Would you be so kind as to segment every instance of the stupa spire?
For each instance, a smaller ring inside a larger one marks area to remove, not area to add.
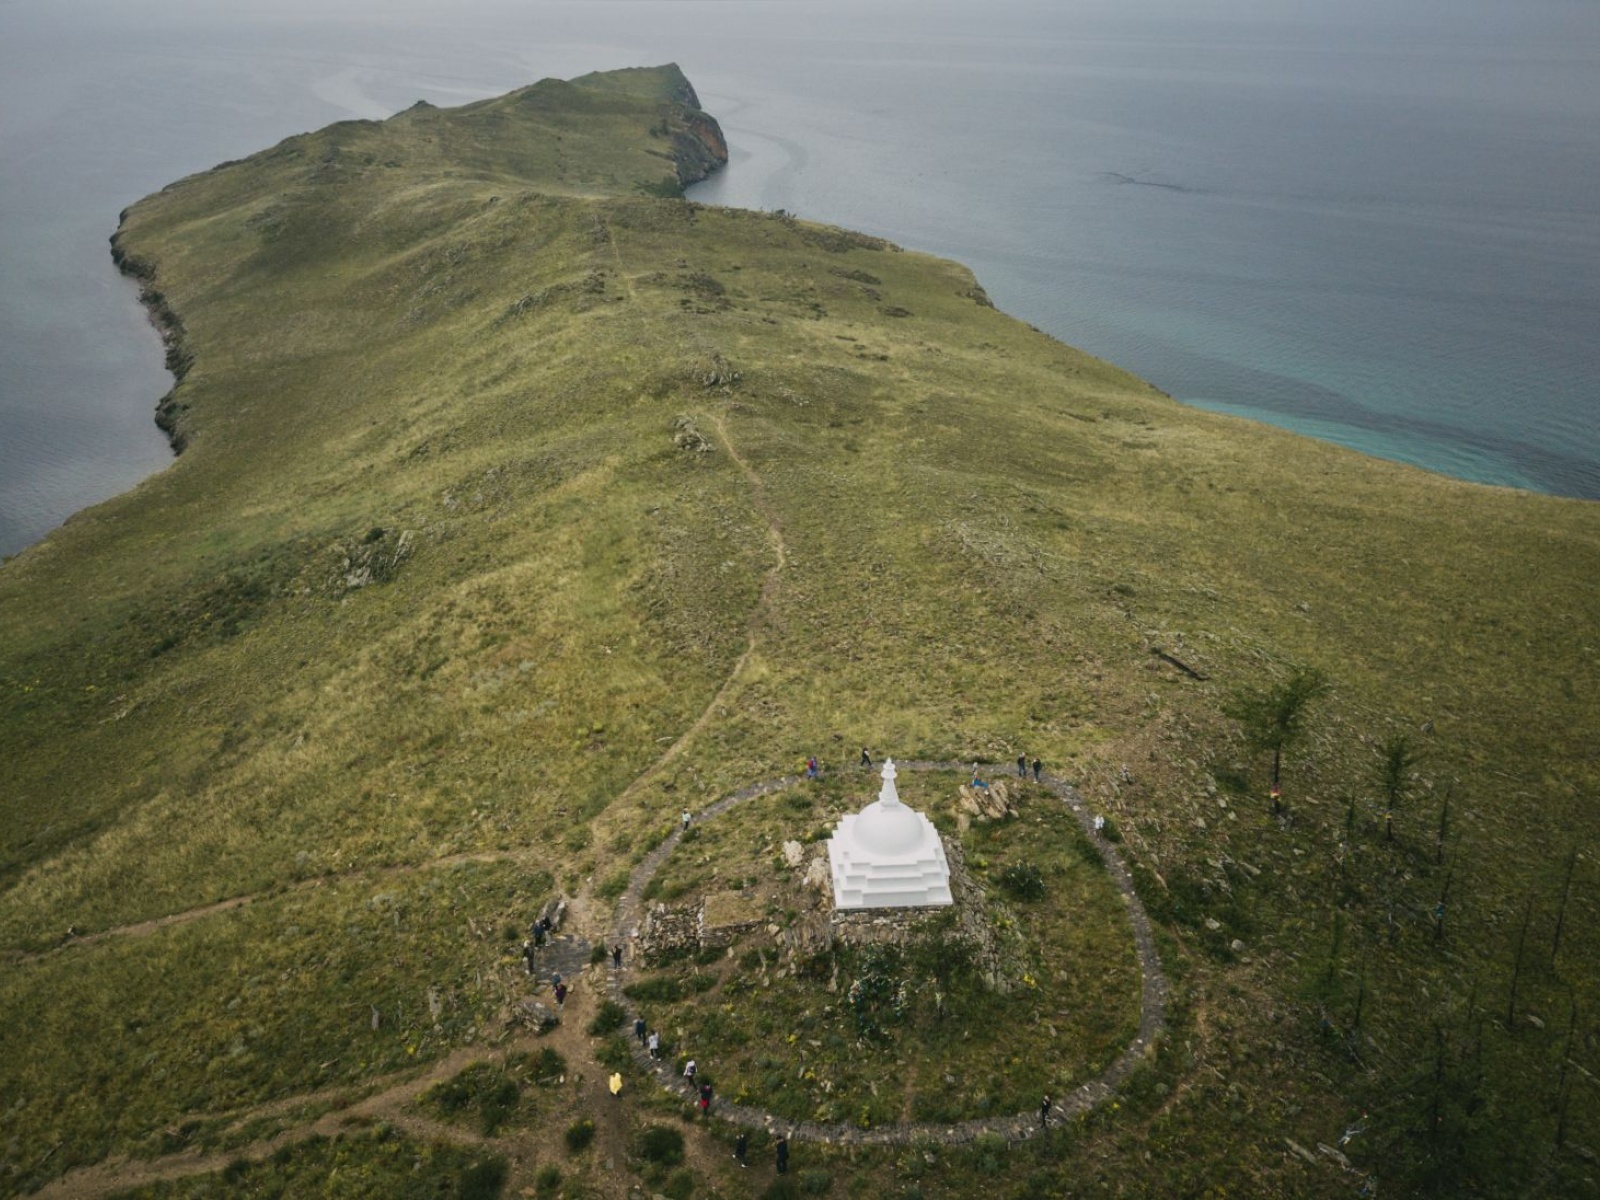
[[[885,809],[902,806],[897,791],[895,780],[897,776],[897,769],[892,758],[885,761],[881,771],[883,782],[879,795],[879,800]]]

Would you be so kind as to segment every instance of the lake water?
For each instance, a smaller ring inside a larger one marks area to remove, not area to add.
[[[592,0],[582,3],[372,0],[147,0],[0,0],[0,553],[13,553],[83,506],[128,488],[169,460],[152,409],[168,385],[158,343],[106,253],[120,208],[173,179],[342,117],[383,117],[421,98],[445,105],[498,94],[545,76],[677,60],[730,136],[730,169],[694,191],[703,202],[786,209],[966,261],[1002,309],[1132,370],[1189,403],[1254,417],[1467,479],[1600,498],[1600,6],[1584,0],[1219,0],[1200,15],[1180,1]]]

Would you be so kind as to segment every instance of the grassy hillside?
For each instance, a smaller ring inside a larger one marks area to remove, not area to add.
[[[1391,1194],[1586,1195],[1598,1192],[1596,843],[1600,510],[1591,504],[1468,485],[1178,405],[1137,380],[995,311],[965,268],[785,215],[706,208],[672,196],[717,161],[722,139],[675,67],[544,82],[492,102],[336,125],[175,184],[127,211],[116,248],[168,322],[181,381],[163,411],[187,449],[170,468],[0,567],[0,1012],[0,1191],[90,1195],[141,1182],[149,1196],[191,1194],[179,1176],[227,1169],[234,1187],[393,1195],[420,1170],[436,1194],[623,1195],[635,1180],[701,1195],[759,1195],[770,1174],[731,1170],[723,1132],[690,1133],[687,1162],[669,1176],[629,1139],[675,1110],[642,1089],[597,1102],[595,1048],[570,1015],[558,1043],[573,1067],[537,1120],[486,1136],[385,1099],[522,1044],[507,1017],[526,989],[515,943],[547,897],[572,896],[577,931],[604,938],[613,881],[689,808],[796,769],[809,753],[841,769],[860,751],[957,762],[1038,756],[1112,819],[1163,937],[1175,1024],[1156,1059],[1113,1111],[1007,1152],[802,1149],[811,1193],[1350,1195],[1368,1175]],[[1284,815],[1269,811],[1268,761],[1230,712],[1309,665],[1330,681],[1283,760]],[[585,1115],[600,1122],[599,1150],[568,1153],[559,1131]],[[1381,766],[1406,737],[1391,804]]]

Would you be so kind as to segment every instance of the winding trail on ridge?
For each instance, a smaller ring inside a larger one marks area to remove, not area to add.
[[[244,894],[173,913],[81,934],[69,931],[58,944],[43,950],[28,952],[9,951],[7,957],[12,964],[19,965],[112,939],[147,936],[171,928],[248,906],[266,898],[317,888],[334,881],[365,876],[377,877],[441,869],[468,863],[487,863],[514,860],[523,857],[519,852],[486,850],[461,852],[415,863],[402,863],[379,866],[359,866],[274,886],[255,893]]]
[[[680,753],[726,706],[727,701],[739,687],[746,665],[759,645],[761,633],[770,614],[780,577],[788,562],[788,552],[779,522],[767,498],[763,481],[738,450],[727,431],[722,414],[716,413],[711,417],[719,442],[749,482],[753,506],[766,522],[768,535],[775,557],[764,578],[760,594],[748,620],[745,648],[728,673],[719,689],[699,715],[669,747],[607,806],[607,812],[623,808],[667,767]]]

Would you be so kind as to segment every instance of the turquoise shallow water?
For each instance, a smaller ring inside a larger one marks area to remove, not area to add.
[[[383,117],[422,97],[443,105],[496,94],[543,76],[676,59],[730,134],[729,171],[694,191],[705,202],[788,209],[966,261],[1005,310],[1142,375],[1178,397],[1462,477],[1585,497],[1600,494],[1600,6],[1551,0],[1351,0],[1339,6],[1223,0],[1200,16],[1166,1],[744,0],[463,0],[450,6],[370,0],[241,0],[237,3],[10,0],[0,4],[0,554],[29,543],[78,508],[127,488],[169,459],[149,417],[166,382],[157,345],[104,250],[120,207],[177,177],[343,117]]]

